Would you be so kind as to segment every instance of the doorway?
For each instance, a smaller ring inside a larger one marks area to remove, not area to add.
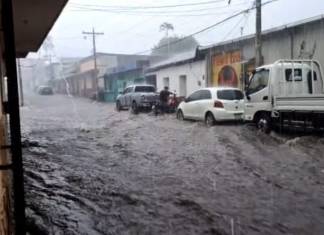
[[[165,87],[169,87],[170,83],[169,81],[169,77],[164,77],[163,80],[163,86]]]
[[[186,75],[181,75],[179,78],[179,96],[182,97],[186,97],[187,95],[187,80]]]

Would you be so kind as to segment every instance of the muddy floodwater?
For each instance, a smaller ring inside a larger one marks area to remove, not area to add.
[[[258,132],[252,125],[232,124],[217,125],[211,128],[205,127],[203,123],[176,120],[174,115],[155,116],[145,113],[134,115],[128,111],[116,112],[113,104],[98,103],[90,100],[59,95],[47,96],[27,96],[27,105],[21,109],[24,149],[25,183],[28,227],[31,234],[68,234],[155,235],[161,234],[174,235],[208,234],[225,235],[249,235],[260,234],[279,235],[283,234],[300,235],[324,235],[324,137],[312,135],[296,137],[296,135],[274,133],[267,135]]]

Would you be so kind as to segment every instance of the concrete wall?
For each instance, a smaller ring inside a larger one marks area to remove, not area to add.
[[[156,74],[157,87],[157,91],[162,90],[166,84],[164,83],[167,77],[169,79],[169,91],[175,91],[179,95],[183,95],[180,92],[180,76],[186,76],[186,96],[200,88],[206,87],[206,64],[205,60],[200,60],[202,61],[198,61],[176,66],[172,66],[167,68],[161,69],[155,72],[149,74]]]
[[[263,47],[262,52],[263,56],[264,64],[269,64],[279,59],[290,59],[291,57],[291,43],[290,36],[288,32],[283,32],[280,34],[275,34],[265,38],[263,43]],[[253,46],[253,50],[249,50],[252,52],[252,59],[254,56],[254,43]]]
[[[308,59],[313,55],[313,59],[318,60],[321,64],[323,68],[324,64],[324,21],[323,19],[319,21],[290,29],[282,30],[278,32],[272,33],[264,37],[263,48],[264,64],[272,63],[279,59],[297,59],[301,58]],[[249,49],[250,52],[254,52],[254,50]],[[304,49],[302,49],[302,44],[304,45]],[[315,44],[315,50],[313,49]]]
[[[105,70],[108,68],[112,68],[117,67],[118,64],[116,55],[100,55],[100,53],[97,57],[97,64],[98,70]],[[80,72],[82,73],[94,69],[94,62],[92,57],[87,60],[83,62],[80,63]]]
[[[324,19],[322,19],[322,21],[315,24],[310,24],[304,27],[300,27],[294,31],[294,57],[297,58],[300,53],[300,46],[303,40],[304,41],[306,42],[305,46],[306,50],[306,52],[309,52],[313,50],[314,43],[316,43],[316,47],[314,55],[314,59],[319,61],[321,64],[323,68],[324,65]]]

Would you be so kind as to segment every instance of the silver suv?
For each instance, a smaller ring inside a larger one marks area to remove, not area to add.
[[[122,93],[117,96],[116,103],[116,107],[117,111],[119,111],[125,108],[131,108],[132,113],[138,113],[139,110],[144,109],[151,109],[153,104],[159,99],[159,95],[157,94],[154,86],[150,85],[131,85],[133,86],[128,86]]]

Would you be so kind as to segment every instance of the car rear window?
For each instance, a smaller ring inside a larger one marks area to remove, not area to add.
[[[135,92],[155,92],[155,88],[150,86],[136,86],[135,88]]]
[[[217,90],[217,95],[218,99],[227,100],[240,100],[244,98],[244,96],[242,92],[238,90],[219,90],[218,92]]]

